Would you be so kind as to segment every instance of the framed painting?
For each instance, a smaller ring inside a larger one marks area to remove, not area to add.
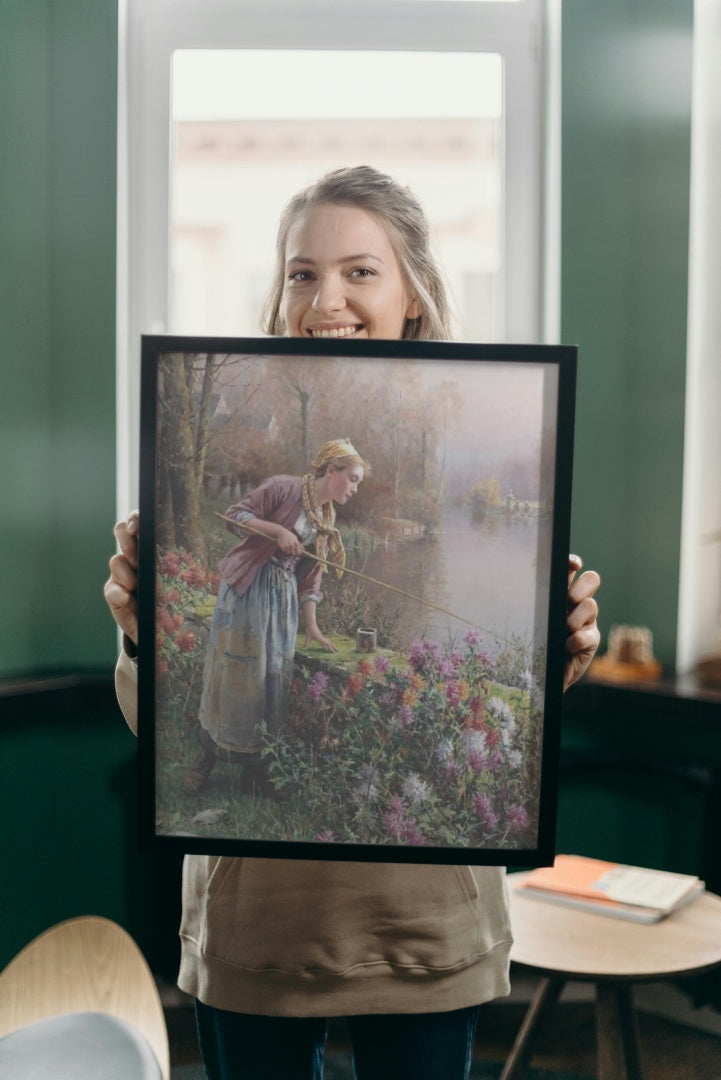
[[[576,360],[575,347],[273,338],[233,339],[150,336],[142,342],[139,598],[139,731],[141,842],[147,847],[226,855],[403,862],[541,865],[553,861],[564,656]]]

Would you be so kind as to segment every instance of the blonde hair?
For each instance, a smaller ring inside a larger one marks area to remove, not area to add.
[[[264,309],[262,327],[266,333],[281,336],[287,331],[281,311],[284,290],[287,237],[291,227],[299,215],[309,208],[328,203],[358,207],[373,215],[385,228],[399,262],[405,280],[420,302],[421,314],[415,319],[406,319],[401,335],[402,339],[447,340],[452,337],[450,308],[441,271],[431,251],[428,221],[420,201],[411,191],[390,177],[369,166],[355,166],[332,171],[295,195],[286,206],[281,216],[277,234],[274,279]]]
[[[323,444],[316,453],[310,465],[310,470],[314,477],[319,478],[326,474],[327,470],[331,464],[336,471],[343,471],[354,466],[362,467],[366,476],[370,473],[370,466],[347,438],[328,441]]]

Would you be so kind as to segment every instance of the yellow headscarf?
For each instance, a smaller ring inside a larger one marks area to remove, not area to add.
[[[311,464],[312,471],[317,474],[320,470],[324,466],[342,458],[353,456],[362,459],[348,438],[343,438],[327,442],[321,446]]]

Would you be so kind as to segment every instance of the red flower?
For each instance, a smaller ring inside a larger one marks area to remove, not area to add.
[[[181,572],[180,576],[181,580],[192,587],[203,587],[206,583],[206,572],[200,567],[194,564]]]
[[[359,674],[364,676],[368,676],[372,674],[372,665],[370,661],[366,659],[361,659],[357,665],[357,670]]]
[[[195,635],[190,631],[185,630],[177,634],[174,640],[177,647],[180,652],[189,652],[195,649],[197,643]]]
[[[179,628],[175,623],[175,618],[168,610],[163,608],[158,612],[158,626],[161,631],[168,635],[172,635]]]
[[[361,676],[357,675],[350,676],[346,685],[346,693],[351,697],[357,696],[361,691],[363,687],[363,680]]]
[[[478,697],[473,697],[469,703],[469,706],[476,720],[480,722],[484,719],[485,711],[485,705],[483,699]]]
[[[176,575],[180,572],[182,565],[180,557],[176,552],[167,552],[161,561],[159,569],[162,574],[169,575]]]

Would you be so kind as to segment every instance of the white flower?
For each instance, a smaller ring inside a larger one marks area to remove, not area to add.
[[[419,804],[427,801],[430,792],[428,784],[416,773],[412,771],[405,780],[402,786],[402,791],[405,798],[412,804]]]
[[[366,765],[360,770],[359,781],[352,792],[352,800],[356,805],[360,805],[377,802],[379,796],[376,781],[378,778],[378,771],[372,766]]]
[[[543,685],[542,685],[534,679],[530,692],[531,702],[532,707],[535,711],[542,712],[544,705],[545,690]]]
[[[450,739],[444,739],[438,745],[435,752],[437,759],[444,763],[453,757],[453,746]]]
[[[486,737],[484,732],[472,729],[464,732],[464,737],[467,754],[478,753],[485,753],[486,749]]]
[[[503,723],[513,723],[515,719],[513,711],[510,705],[500,697],[494,696],[489,700],[488,705],[489,711],[498,719]]]

